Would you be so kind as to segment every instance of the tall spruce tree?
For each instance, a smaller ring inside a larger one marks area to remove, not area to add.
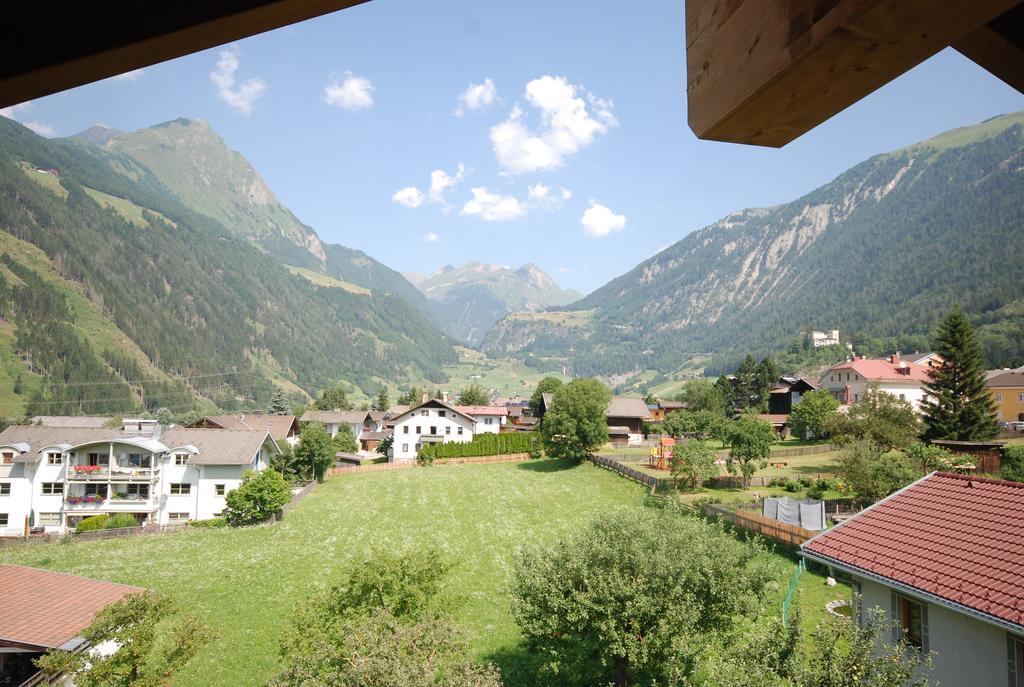
[[[380,411],[385,411],[390,410],[391,404],[386,387],[382,387],[373,402],[373,410]]]
[[[991,439],[997,432],[995,402],[985,383],[985,365],[971,324],[957,306],[939,326],[936,336],[936,350],[942,357],[942,364],[930,370],[931,381],[925,385],[929,396],[922,404],[926,428],[925,437],[929,439],[974,440]]]
[[[280,389],[276,389],[268,405],[267,413],[274,415],[283,415],[288,414],[289,410],[288,403],[283,391]]]

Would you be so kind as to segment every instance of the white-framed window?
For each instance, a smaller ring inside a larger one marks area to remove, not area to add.
[[[406,454],[409,450],[409,444],[407,443],[403,443],[402,446],[402,452]]]
[[[43,482],[41,485],[41,493],[44,495],[48,495],[63,494],[63,485],[59,482]]]
[[[60,465],[62,462],[62,454],[58,452],[48,452],[46,455],[46,461],[48,465]]]
[[[226,493],[226,484],[215,484],[215,496],[224,496]]]
[[[11,492],[11,482],[0,482],[0,496],[9,496]]]
[[[459,426],[457,432],[458,435],[463,435],[464,431],[464,428],[461,426]]]
[[[85,485],[85,495],[90,496],[101,496],[105,499],[107,496],[107,484],[97,484],[91,483]]]
[[[0,513],[0,527],[7,527],[9,523],[9,513]]]
[[[484,424],[487,425],[491,425],[493,420],[494,419],[490,417],[486,417],[484,420]]]
[[[436,426],[431,426],[430,429],[430,434],[431,436],[435,436],[438,434]]]
[[[1002,398],[1002,394],[1000,393],[996,393],[995,396],[995,401],[1001,403],[1003,399]]]
[[[170,495],[187,495],[191,493],[191,483],[170,483]]]
[[[168,514],[168,518],[169,522],[183,522],[189,519],[189,512],[172,512]]]
[[[451,426],[446,426],[445,429],[446,436],[451,434]]]
[[[189,454],[176,454],[174,457],[174,464],[177,466],[185,466],[189,457]]]
[[[37,525],[47,527],[45,526],[53,527],[60,526],[61,522],[61,514],[58,512],[49,512],[45,513],[41,512],[38,515]]]
[[[0,456],[0,464],[7,465],[13,464],[14,460],[14,452],[3,452]]]

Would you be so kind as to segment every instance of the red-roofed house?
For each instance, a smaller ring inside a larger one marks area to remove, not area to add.
[[[848,580],[861,601],[853,616],[863,620],[863,608],[879,607],[897,624],[892,639],[902,632],[911,643],[935,655],[933,676],[941,685],[1024,685],[1024,528],[1024,484],[945,473],[932,473],[802,545],[802,556],[829,567],[834,575]]]
[[[925,385],[930,379],[928,372],[929,367],[902,359],[898,352],[884,359],[869,359],[857,357],[829,368],[820,379],[819,386],[828,389],[844,406],[856,403],[863,398],[865,390],[872,384],[877,385],[879,389],[909,402],[915,410],[919,410],[921,401],[926,397]]]

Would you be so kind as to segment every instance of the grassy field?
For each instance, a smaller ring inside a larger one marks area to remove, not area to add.
[[[308,269],[295,266],[288,266],[288,270],[294,274],[301,276],[316,285],[325,287],[338,288],[357,294],[366,295],[371,295],[371,290],[367,288],[317,272]]]
[[[532,684],[533,657],[519,648],[519,634],[508,611],[507,580],[517,551],[525,545],[556,540],[610,507],[644,504],[645,489],[604,469],[549,460],[520,464],[441,467],[335,477],[316,489],[279,524],[238,530],[198,529],[167,535],[0,550],[0,563],[13,562],[143,586],[168,593],[220,633],[220,639],[202,652],[177,679],[177,685],[260,685],[277,669],[276,631],[296,603],[317,585],[329,583],[339,569],[377,549],[399,552],[429,545],[438,546],[458,563],[448,582],[466,599],[460,617],[476,657],[498,663],[510,687]],[[792,567],[792,560],[778,555],[780,599]],[[807,574],[804,586],[821,586],[822,578]]]
[[[473,383],[479,383],[486,389],[497,389],[501,396],[517,396],[529,399],[540,380],[547,376],[554,376],[568,382],[568,377],[552,372],[542,372],[511,359],[493,359],[478,351],[462,347],[455,347],[459,354],[459,360],[457,364],[445,366],[443,371],[451,378],[442,387],[455,393]]]

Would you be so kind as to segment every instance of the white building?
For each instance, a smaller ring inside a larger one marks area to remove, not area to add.
[[[488,429],[494,427],[492,415],[482,415],[472,416],[441,400],[433,399],[409,409],[393,418],[394,430],[391,457],[392,462],[409,462],[414,460],[423,445],[428,444],[471,441],[477,430],[479,418],[480,426]],[[492,423],[487,423],[486,419],[492,419]]]
[[[840,342],[840,333],[838,329],[823,331],[812,331],[808,332],[812,346],[816,348],[824,346],[838,345]]]
[[[474,422],[474,434],[499,433],[502,425],[506,424],[509,412],[507,407],[491,406],[461,406],[451,406],[458,411],[473,418]]]
[[[334,410],[328,411],[308,410],[300,418],[300,422],[318,422],[324,425],[327,432],[332,438],[336,436],[341,425],[348,425],[357,443],[362,440],[364,432],[371,432],[378,431],[378,424],[373,418],[370,411],[362,411],[352,410],[348,411]]]
[[[122,429],[27,426],[12,426],[0,433],[0,536],[22,536],[27,526],[58,533],[74,527],[80,520],[91,515],[129,513],[141,524],[162,524],[215,517],[224,507],[226,494],[238,486],[245,471],[265,469],[278,446],[268,432],[175,428],[164,431],[152,421],[127,421]]]
[[[821,378],[819,385],[829,390],[840,403],[849,405],[860,401],[869,385],[877,385],[878,389],[909,402],[915,410],[919,411],[921,403],[927,395],[924,385],[930,381],[929,367],[901,359],[900,354],[896,353],[885,359],[867,359],[855,356],[852,359],[829,368]]]

